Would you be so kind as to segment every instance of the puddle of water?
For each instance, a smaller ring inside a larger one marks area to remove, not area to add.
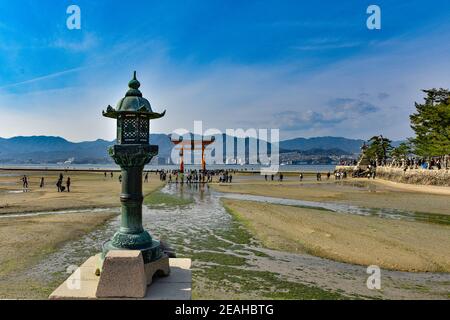
[[[21,193],[28,192],[30,191],[18,190],[13,190],[11,191],[6,191],[6,193],[13,194],[19,194]]]
[[[90,213],[94,214],[100,212],[115,212],[119,213],[121,211],[117,208],[96,208],[92,209],[77,209],[71,210],[51,211],[47,211],[30,213],[12,214],[6,214],[0,215],[0,219],[16,218],[23,217],[29,217],[45,215],[58,215],[63,214],[84,213]]]
[[[296,254],[266,249],[248,233],[248,231],[228,214],[221,204],[220,198],[225,195],[209,190],[207,186],[199,185],[183,187],[173,184],[165,187],[161,192],[171,195],[191,198],[194,202],[186,206],[145,207],[143,211],[143,225],[156,238],[166,240],[176,251],[179,257],[189,257],[193,259],[194,293],[198,286],[219,289],[227,287],[231,298],[234,294],[247,297],[308,299],[339,298],[341,293],[348,297],[397,298],[443,298],[449,292],[450,274],[383,271],[383,292],[368,290],[366,286],[367,275],[365,267],[337,262],[304,254]],[[119,226],[119,215],[99,229],[75,241],[69,243],[40,263],[29,270],[25,275],[45,281],[54,281],[55,277],[62,280],[67,277],[65,270],[70,265],[79,265],[88,257],[99,252],[103,242],[110,239]],[[253,196],[238,196],[226,194],[227,197],[254,199]],[[327,207],[345,212],[349,206]],[[271,200],[293,203],[288,200],[272,198]],[[318,203],[306,203],[316,207]],[[422,291],[416,288],[427,288]],[[358,210],[354,206],[350,210]]]
[[[7,194],[20,194],[25,192],[24,190],[0,190],[0,193]],[[30,190],[26,192],[32,192]]]

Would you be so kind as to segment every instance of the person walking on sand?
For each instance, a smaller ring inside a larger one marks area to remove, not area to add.
[[[28,190],[28,179],[26,175],[24,175],[21,180],[22,180],[23,186],[23,192],[27,192]]]
[[[110,172],[111,180],[113,177],[113,172],[111,170],[111,174]]]
[[[301,173],[300,172],[299,177],[300,183],[303,179],[303,173]]]
[[[144,182],[148,182],[148,171],[145,175]]]
[[[59,178],[56,184],[58,191],[59,192],[61,192],[62,188],[61,189],[62,185],[62,180],[63,179]]]
[[[70,189],[71,181],[70,177],[68,177],[66,182],[67,192],[71,193],[70,192]]]
[[[44,177],[41,177],[40,182],[40,188],[43,188],[45,184],[44,179]]]
[[[317,174],[317,181],[321,181],[321,174],[319,171]]]

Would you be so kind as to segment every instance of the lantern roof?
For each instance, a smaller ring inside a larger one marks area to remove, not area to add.
[[[132,80],[128,83],[129,89],[126,94],[117,104],[116,109],[109,105],[106,111],[107,112],[103,111],[103,116],[113,118],[117,118],[121,114],[134,114],[147,115],[149,119],[157,119],[162,117],[165,115],[166,111],[162,113],[153,112],[150,103],[147,99],[143,97],[141,91],[139,90],[140,84],[136,77],[136,71],[134,71],[134,75]]]

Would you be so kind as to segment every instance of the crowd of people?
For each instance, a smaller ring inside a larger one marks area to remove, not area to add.
[[[68,176],[64,184],[64,176],[61,172],[56,183],[57,191],[58,192],[70,192],[71,180],[70,176],[69,178]],[[30,190],[30,180],[28,176],[24,174],[21,178],[23,192],[29,192]],[[45,178],[41,177],[39,181],[39,188],[41,189],[45,187]]]
[[[278,173],[280,174],[264,175],[265,181],[275,181],[282,182],[284,179],[283,173]],[[335,179],[335,180],[339,180],[346,179],[348,176],[347,172],[343,170],[335,170],[333,174]],[[316,180],[317,181],[322,181],[323,172],[318,172],[315,174]],[[304,178],[304,175],[301,171],[298,176],[299,181],[302,182]],[[327,180],[330,180],[332,174],[329,170],[325,175]]]
[[[276,180],[280,182],[282,182],[284,178],[283,174],[281,173],[277,175],[278,178]],[[270,177],[270,181],[275,181],[275,175],[273,174],[271,174]],[[269,180],[269,176],[267,174],[263,177],[265,177],[265,181],[268,181]]]
[[[424,158],[416,157],[412,157],[401,159],[388,159],[377,164],[377,161],[369,161],[368,169],[363,169],[359,168],[353,172],[353,177],[366,177],[375,179],[377,167],[382,167],[399,168],[403,169],[403,171],[420,169],[425,170],[448,170],[450,167],[450,156],[443,157]],[[341,162],[340,165],[345,166],[350,166],[350,163]],[[354,162],[352,165],[356,165]]]
[[[340,180],[347,179],[348,174],[347,173],[346,171],[340,170],[335,170],[334,172],[334,176],[335,180]],[[328,177],[328,174],[327,175]],[[329,180],[329,177],[328,178]]]
[[[388,160],[385,165],[391,167],[403,168],[404,170],[411,169],[418,169],[435,170],[448,169],[450,165],[450,156],[443,157],[436,157],[428,159],[415,157],[412,157],[399,160],[397,159]]]
[[[192,184],[197,183],[209,183],[213,182],[213,178],[217,178],[215,180],[220,183],[232,183],[233,175],[236,171],[234,170],[201,170],[194,169],[190,170],[183,172],[179,170],[156,170],[155,174],[159,176],[160,181],[168,181],[168,183]]]
[[[335,170],[333,173],[334,179],[337,180],[342,180],[347,178],[347,172],[344,170]],[[317,172],[316,175],[316,180],[318,181],[322,181],[322,174],[321,172]],[[329,170],[326,174],[326,179],[329,180],[331,179],[332,174]],[[301,182],[303,178],[300,178],[300,180]]]
[[[374,160],[369,161],[369,163],[372,167],[383,166],[398,168],[403,168],[404,170],[411,169],[420,169],[433,170],[450,169],[450,155],[441,157],[424,158],[418,157],[411,157],[400,159],[396,158],[392,158],[384,160],[378,162]],[[351,161],[350,160],[346,161],[340,161],[339,166],[355,166],[358,164],[356,160]]]

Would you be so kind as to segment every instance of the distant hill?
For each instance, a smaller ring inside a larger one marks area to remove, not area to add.
[[[312,155],[319,156],[337,156],[352,155],[349,152],[338,148],[327,149],[317,148],[312,148],[314,149],[302,150],[288,150],[284,149],[280,150],[280,154],[296,152],[298,152],[305,156],[314,156]]]
[[[340,137],[336,137],[327,136],[323,137],[303,138],[298,138],[286,140],[280,142],[280,150],[294,150],[303,151],[317,149],[322,149],[326,150],[339,149],[351,154],[356,154],[360,152],[360,149],[364,142],[364,140],[360,139],[351,139]],[[396,148],[402,141],[393,141],[392,144]]]
[[[331,137],[326,137],[302,138],[297,138],[280,142],[280,149],[295,150],[303,151],[315,149],[339,149],[351,154],[360,152],[360,148],[363,144],[365,140],[357,139],[351,139],[340,137]]]

